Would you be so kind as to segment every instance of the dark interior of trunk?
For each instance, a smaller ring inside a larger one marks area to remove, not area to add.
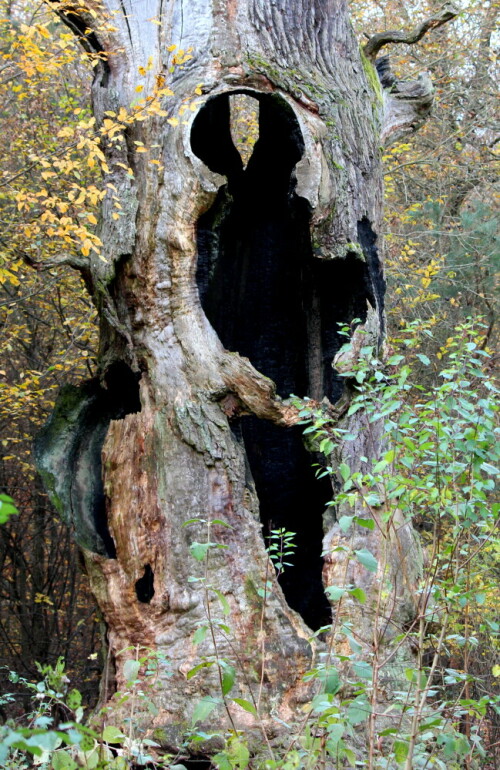
[[[304,140],[294,111],[286,101],[277,95],[252,93],[258,113],[259,135],[246,169],[231,135],[230,94],[210,98],[195,119],[191,135],[192,150],[211,170],[227,177],[212,207],[197,221],[198,255],[197,281],[201,305],[224,346],[250,359],[255,368],[274,381],[280,397],[307,396],[319,400],[326,396],[332,403],[340,397],[343,385],[332,366],[333,357],[345,340],[339,333],[339,325],[366,318],[367,300],[375,307],[369,264],[353,251],[343,259],[314,258],[310,233],[310,205],[295,193],[294,168],[304,153]],[[243,417],[233,421],[233,430],[244,445],[258,494],[264,535],[281,526],[296,533],[296,548],[292,566],[279,578],[289,605],[299,612],[310,627],[316,629],[330,621],[330,610],[322,586],[322,516],[332,493],[329,479],[317,480],[311,464],[318,460],[305,449],[300,428],[282,428],[254,417]]]

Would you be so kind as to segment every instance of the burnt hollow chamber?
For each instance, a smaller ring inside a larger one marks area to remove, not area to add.
[[[342,383],[332,367],[332,359],[344,340],[338,333],[340,324],[366,318],[368,300],[375,307],[382,297],[373,297],[374,271],[379,273],[377,256],[368,221],[359,239],[367,244],[365,261],[354,251],[342,259],[325,260],[313,256],[310,231],[310,203],[295,193],[294,169],[306,150],[299,123],[291,106],[277,95],[238,91],[210,98],[194,120],[191,135],[192,151],[213,171],[226,176],[228,183],[220,188],[214,204],[197,222],[198,265],[196,277],[202,308],[226,348],[249,358],[254,367],[275,382],[278,394],[284,398],[293,394],[321,400],[325,395],[332,403],[341,395]],[[296,553],[280,579],[288,604],[300,613],[309,626],[316,629],[332,620],[322,583],[322,517],[332,493],[329,479],[317,480],[312,465],[316,458],[304,446],[300,428],[282,428],[254,417],[243,417],[232,422],[233,432],[244,444],[260,504],[264,535],[281,526],[296,533]],[[246,167],[232,139],[230,96],[244,92],[258,100],[259,137]]]
[[[139,392],[140,374],[135,373],[125,361],[117,361],[106,369],[102,382],[97,378],[85,381],[80,386],[67,385],[61,391],[52,414],[35,439],[35,454],[38,468],[42,475],[52,501],[74,533],[75,539],[80,546],[109,558],[116,558],[116,547],[108,527],[105,497],[102,476],[102,451],[110,422],[141,411]],[[150,591],[147,579],[145,592]]]

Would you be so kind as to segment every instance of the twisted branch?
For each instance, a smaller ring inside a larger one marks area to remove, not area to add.
[[[441,26],[454,18],[459,14],[459,10],[451,2],[447,2],[442,8],[433,15],[415,27],[409,33],[399,30],[393,30],[381,32],[370,37],[363,50],[366,56],[370,59],[374,59],[381,48],[390,43],[394,43],[413,44],[419,41],[429,30],[437,28]]]

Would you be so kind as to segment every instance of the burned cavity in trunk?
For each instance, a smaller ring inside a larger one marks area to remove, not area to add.
[[[295,167],[305,153],[304,139],[294,110],[284,99],[276,95],[239,91],[212,97],[199,112],[192,126],[191,145],[194,153],[213,171],[227,177],[211,208],[199,218],[197,225],[198,261],[196,280],[203,310],[225,347],[249,358],[254,367],[275,382],[278,395],[288,397],[292,394],[335,402],[342,393],[342,382],[332,367],[333,357],[343,343],[338,325],[367,317],[367,299],[375,307],[368,265],[354,250],[343,259],[315,258],[310,238],[310,202],[296,194]],[[283,428],[248,415],[232,421],[233,432],[244,444],[260,504],[260,512],[265,537],[274,528],[283,527],[296,533],[294,567],[288,567],[280,579],[287,601],[314,630],[331,621],[330,609],[322,585],[322,563],[323,513],[332,493],[329,480],[317,481],[312,464],[316,459],[304,447],[300,428]],[[233,141],[234,131],[231,125],[231,98],[242,93],[253,97],[258,118],[258,138],[246,167]]]
[[[36,437],[35,450],[38,468],[43,477],[54,505],[74,532],[76,542],[82,547],[112,559],[116,558],[116,547],[108,526],[105,497],[102,474],[102,450],[110,422],[141,411],[139,388],[140,374],[134,372],[125,361],[116,361],[106,371],[102,382],[97,378],[86,381],[79,386],[68,385],[63,388],[51,417]]]

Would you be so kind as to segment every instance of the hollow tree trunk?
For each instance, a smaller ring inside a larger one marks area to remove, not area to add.
[[[364,431],[359,413],[346,418],[343,381],[331,364],[342,343],[338,324],[354,322],[379,349],[384,337],[384,283],[378,239],[382,202],[380,136],[399,136],[416,125],[416,102],[422,115],[430,106],[426,83],[411,93],[384,94],[374,67],[360,53],[342,0],[230,0],[121,3],[121,11],[109,0],[113,31],[103,31],[92,14],[66,12],[65,20],[76,30],[88,28],[84,44],[110,54],[100,62],[92,92],[97,121],[134,103],[138,81],[148,95],[164,79],[175,95],[164,99],[169,116],[175,117],[183,102],[198,102],[174,126],[164,116],[130,124],[122,142],[107,145],[109,196],[104,200],[102,231],[105,261],[96,258],[83,268],[99,309],[101,326],[100,379],[62,393],[53,416],[38,441],[38,462],[56,503],[84,551],[93,590],[107,621],[110,653],[116,667],[116,690],[127,688],[123,664],[135,646],[160,653],[160,672],[151,696],[159,712],[152,718],[138,703],[134,719],[154,729],[165,745],[177,747],[199,695],[221,696],[217,665],[188,680],[187,671],[215,651],[211,632],[196,646],[192,637],[211,612],[218,658],[231,662],[239,673],[230,697],[260,698],[259,713],[270,738],[298,719],[316,686],[302,680],[326,642],[309,641],[312,631],[332,621],[322,582],[363,585],[369,597],[364,608],[345,606],[367,656],[374,638],[372,606],[381,572],[369,573],[360,563],[347,565],[335,548],[347,541],[333,518],[323,516],[332,488],[316,480],[289,394],[319,402],[358,438],[336,448],[334,459],[359,468],[360,457],[375,458],[381,451],[379,429]],[[367,548],[377,557],[388,551],[393,626],[406,622],[417,575],[417,546],[407,526],[390,531],[359,529],[349,546]],[[239,94],[255,99],[259,137],[246,167],[234,144],[234,98]],[[269,565],[263,534],[278,526],[296,532],[297,551],[279,586]],[[235,726],[257,729],[257,718],[231,700],[228,705]],[[169,44],[192,50],[192,58],[170,73]],[[206,561],[193,558],[207,538],[225,547],[209,549]],[[227,601],[229,633],[217,627]],[[113,194],[123,207],[118,218],[112,216]],[[109,687],[104,696],[121,717]],[[265,579],[273,580],[262,608]],[[150,152],[134,152],[141,142]]]

